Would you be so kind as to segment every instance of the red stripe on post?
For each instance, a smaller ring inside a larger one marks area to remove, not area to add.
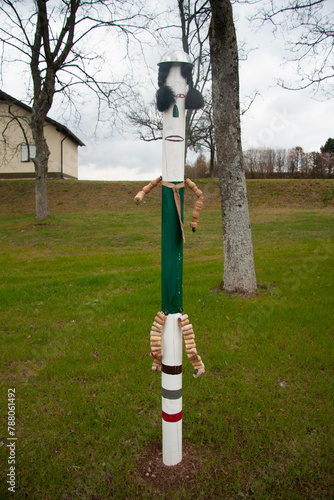
[[[168,414],[163,411],[162,412],[162,417],[164,421],[169,422],[177,422],[181,420],[182,418],[182,411],[176,414]]]

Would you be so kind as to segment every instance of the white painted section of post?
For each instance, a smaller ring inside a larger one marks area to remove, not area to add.
[[[169,314],[166,319],[163,329],[162,336],[162,363],[169,366],[182,366],[182,333],[178,323],[178,319],[182,314]],[[168,422],[162,419],[162,440],[163,464],[170,466],[175,465],[182,461],[182,419],[177,422]],[[168,391],[177,391],[182,390],[182,374],[173,375],[162,373],[161,379],[162,383],[162,388]],[[182,411],[182,396],[177,399],[169,399],[162,397],[162,411],[171,415],[176,414]]]
[[[181,63],[174,63],[169,72],[166,82],[166,84],[172,88],[176,96],[176,103],[179,113],[179,118],[173,118],[173,106],[163,113],[163,130],[162,165],[162,179],[168,182],[183,182],[184,178],[185,144],[185,104],[186,82],[181,73]],[[167,140],[171,137],[179,137],[179,140]]]
[[[168,466],[172,466],[176,465],[182,461],[182,419],[177,422],[167,422],[163,421],[163,440],[162,444],[163,454],[163,461],[164,465]]]

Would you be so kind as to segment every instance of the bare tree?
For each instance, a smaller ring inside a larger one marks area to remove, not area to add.
[[[132,1],[84,0],[62,0],[52,3],[47,0],[37,0],[25,3],[18,0],[3,0],[0,5],[2,20],[0,27],[0,41],[2,45],[2,63],[9,62],[15,65],[19,61],[29,66],[32,83],[32,111],[30,125],[37,155],[33,158],[36,176],[36,217],[43,220],[49,213],[47,191],[48,160],[50,153],[44,134],[45,120],[52,106],[55,94],[60,93],[71,100],[73,93],[73,86],[80,84],[94,92],[97,98],[97,113],[99,118],[102,101],[111,106],[123,96],[126,90],[122,82],[109,83],[110,74],[105,80],[98,79],[98,70],[91,65],[99,60],[103,62],[100,55],[93,52],[89,45],[96,30],[103,28],[110,29],[125,36],[128,42],[130,37],[136,37],[138,30],[146,27],[148,20],[141,12],[138,1],[134,13]],[[140,23],[136,22],[140,16]]]
[[[248,293],[253,293],[257,289],[246,186],[243,155],[241,143],[239,89],[238,58],[238,50],[231,4],[230,0],[210,0],[212,12],[210,31],[210,48],[212,72],[213,112],[214,119],[222,210],[224,253],[224,263],[223,288],[228,291]]]
[[[304,172],[305,170],[306,161],[306,157],[302,147],[298,146],[290,150],[288,158],[288,171],[293,175],[299,172]]]
[[[283,149],[261,148],[250,148],[244,152],[244,158],[246,174],[250,177],[271,177],[275,174],[281,174],[287,170],[287,150]]]
[[[333,175],[332,173],[334,169],[334,154],[329,152],[323,152],[321,153],[317,153],[317,157],[316,166],[319,170],[322,176],[326,176],[330,177]]]
[[[280,82],[283,87],[292,90],[298,90],[311,87],[317,92],[323,92],[328,99],[334,96],[333,88],[334,74],[333,60],[334,50],[334,26],[333,19],[334,13],[332,0],[264,0],[259,6],[257,12],[253,18],[263,23],[270,23],[273,27],[275,33],[281,33],[285,39],[289,53],[287,61],[295,63],[299,80],[296,86],[283,80]]]
[[[281,174],[287,170],[287,159],[288,153],[287,155],[287,150],[281,148],[276,150],[276,171]]]

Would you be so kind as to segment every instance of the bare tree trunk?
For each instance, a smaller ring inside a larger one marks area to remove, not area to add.
[[[48,161],[50,153],[44,134],[44,119],[42,118],[40,113],[36,113],[36,110],[33,109],[31,123],[31,128],[36,148],[36,156],[34,160],[35,168],[35,198],[36,218],[40,220],[46,218],[49,214],[47,187],[48,165]],[[44,113],[42,115],[44,118]]]
[[[44,144],[42,155],[41,153],[37,154],[35,165],[35,198],[36,214],[36,218],[40,220],[46,218],[49,214],[48,200],[47,189],[47,185],[48,165],[49,149],[43,136],[45,146]],[[37,152],[38,147],[36,147]]]
[[[210,0],[212,12],[210,31],[210,47],[212,71],[213,108],[217,153],[222,210],[224,253],[224,263],[223,288],[228,291],[250,293],[254,292],[257,288],[255,272],[245,176],[241,139],[239,92],[238,53],[236,36],[230,0]]]
[[[36,208],[35,212],[36,214],[36,218],[39,220],[46,218],[49,214],[48,200],[47,191],[47,175],[48,171],[47,167],[43,167],[38,169],[36,167],[35,178],[35,204]]]

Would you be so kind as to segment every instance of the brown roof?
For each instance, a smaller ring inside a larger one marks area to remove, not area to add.
[[[54,126],[58,131],[63,132],[67,136],[73,140],[77,145],[82,146],[86,145],[74,134],[65,126],[54,120],[46,116],[46,121]],[[4,101],[13,103],[30,112],[32,112],[32,108],[24,103],[11,96],[0,90],[0,101]]]

